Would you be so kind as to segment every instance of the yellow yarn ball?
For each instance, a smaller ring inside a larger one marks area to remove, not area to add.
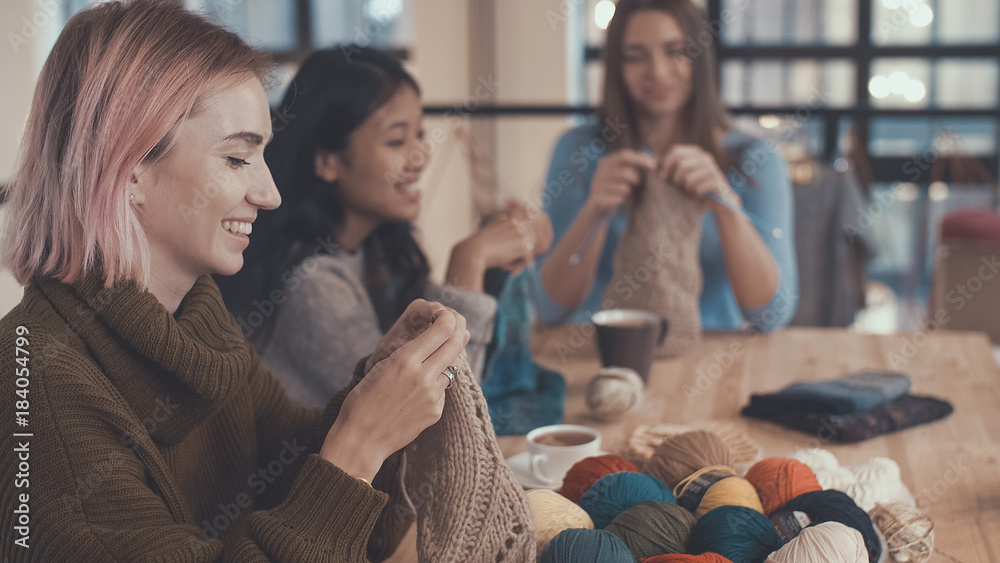
[[[594,529],[593,521],[587,513],[581,507],[554,491],[545,489],[528,490],[527,495],[537,532],[537,553],[541,554],[550,541],[563,530],[570,529]]]
[[[644,390],[644,384],[638,373],[631,369],[616,367],[602,368],[589,382],[586,391],[586,402],[592,413],[599,418],[608,422],[617,420],[637,410],[641,406]]]
[[[763,507],[757,492],[753,485],[748,481],[742,478],[731,468],[724,466],[709,466],[698,471],[681,481],[674,490],[679,505],[685,506],[683,498],[693,482],[706,473],[713,471],[731,475],[716,482],[705,492],[694,513],[696,520],[709,511],[720,506],[740,506],[752,509],[763,514]]]

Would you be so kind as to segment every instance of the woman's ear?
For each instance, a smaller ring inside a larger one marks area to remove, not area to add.
[[[315,154],[314,165],[315,175],[328,183],[338,180],[341,174],[342,163],[340,157],[335,153],[322,150],[317,150]]]
[[[152,181],[150,168],[141,164],[134,168],[130,176],[128,187],[129,196],[129,200],[131,204],[139,206],[144,205],[146,198],[146,192],[150,189],[149,185]]]

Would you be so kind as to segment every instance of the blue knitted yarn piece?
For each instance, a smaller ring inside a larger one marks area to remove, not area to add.
[[[603,529],[619,514],[645,501],[650,501],[676,503],[676,499],[668,486],[660,480],[645,474],[630,472],[623,472],[606,475],[594,483],[580,499],[579,504],[591,517],[596,528]]]

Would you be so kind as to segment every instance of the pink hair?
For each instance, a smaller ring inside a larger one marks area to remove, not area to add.
[[[128,0],[100,4],[77,14],[66,25],[44,65],[36,87],[19,156],[18,168],[7,192],[8,221],[5,226],[2,262],[24,286],[39,276],[51,276],[69,284],[98,267],[107,287],[122,278],[146,284],[150,260],[147,240],[129,201],[128,188],[134,169],[143,161],[155,161],[170,152],[172,133],[206,94],[234,84],[250,73],[264,82],[273,65],[269,56],[250,47],[236,35],[166,0]]]

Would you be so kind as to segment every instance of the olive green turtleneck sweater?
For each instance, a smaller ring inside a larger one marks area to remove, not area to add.
[[[172,317],[154,296],[130,282],[104,289],[95,275],[70,286],[47,279],[27,289],[21,303],[0,321],[0,414],[7,429],[3,434],[0,548],[13,561],[310,561],[351,562],[388,556],[413,520],[402,501],[383,511],[389,497],[315,455],[348,390],[336,394],[323,410],[293,407],[276,381],[265,370],[223,304],[217,288],[209,277],[200,278]],[[28,409],[16,407],[16,358],[16,329],[26,326],[29,376]],[[374,485],[396,497],[399,493],[396,455],[385,463]],[[16,528],[24,494],[28,494],[28,537]],[[19,463],[28,449],[28,477],[18,478]],[[28,427],[15,426],[16,411],[28,410]],[[31,437],[13,437],[14,432],[30,432]]]

